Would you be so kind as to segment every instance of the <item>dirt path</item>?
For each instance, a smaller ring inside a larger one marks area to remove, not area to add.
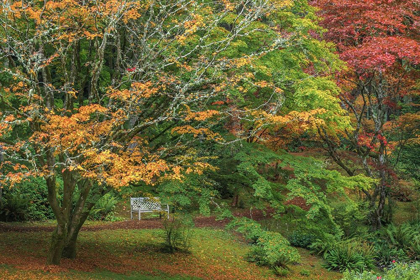
[[[87,225],[82,227],[81,231],[96,231],[105,230],[126,229],[130,230],[139,229],[149,229],[162,228],[162,219],[153,218],[151,219],[136,220],[132,220],[117,222],[111,222],[100,225]],[[51,232],[56,228],[53,226],[27,226],[15,225],[8,223],[0,223],[0,232]],[[208,217],[204,217],[200,216],[194,219],[195,225],[197,227],[206,227],[221,228],[225,226],[229,222],[226,220],[216,220],[215,216]],[[256,220],[260,220],[267,218],[262,211],[258,210],[252,210],[252,219]],[[248,210],[234,213],[235,216],[240,217],[246,217],[251,218],[251,214]]]

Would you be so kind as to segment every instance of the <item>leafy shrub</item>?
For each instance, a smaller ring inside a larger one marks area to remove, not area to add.
[[[114,212],[117,204],[119,200],[117,196],[113,193],[111,192],[106,194],[101,198],[99,199],[91,211],[89,215],[89,219],[94,220],[103,220],[114,221],[115,219]]]
[[[164,236],[163,234],[164,241],[163,245],[164,247],[164,251],[172,253],[176,251],[188,251],[191,245],[192,233],[193,235],[192,229],[194,226],[193,220],[189,217],[182,216],[178,216],[171,219],[164,219],[163,225],[164,229]]]
[[[382,276],[380,276],[376,273],[369,271],[365,271],[362,273],[354,271],[345,271],[343,280],[374,280],[378,279],[385,280],[416,280],[420,279],[419,273],[420,269],[420,263],[419,262],[411,264],[400,263],[396,263],[391,269],[385,270]]]
[[[348,203],[341,203],[337,206],[335,208],[333,212],[334,220],[344,233],[344,236],[348,238],[362,235],[366,233],[368,228],[365,225],[369,212],[368,208],[365,204],[361,203],[359,204],[346,202]]]
[[[244,236],[249,242],[254,244],[257,243],[258,238],[263,234],[264,230],[262,229],[260,224],[250,219],[246,218],[242,218],[240,219],[236,219],[228,225],[228,228],[235,228],[237,232],[238,232],[244,235]]]
[[[416,192],[415,187],[410,184],[409,183],[402,180],[398,184],[394,185],[390,190],[391,190],[391,196],[396,200],[404,202],[411,202],[414,198],[416,194]]]
[[[236,219],[228,226],[236,228],[236,231],[242,233],[249,242],[253,244],[251,249],[247,256],[248,261],[257,263],[259,265],[272,267],[276,272],[280,268],[287,269],[288,264],[294,263],[300,261],[300,256],[298,252],[295,248],[291,247],[289,241],[279,233],[276,232],[266,231],[262,229],[260,224],[248,218],[242,218],[240,219]]]
[[[325,255],[330,250],[336,246],[341,240],[341,236],[339,235],[334,235],[326,233],[319,238],[314,241],[309,247],[312,253],[315,253],[319,255]]]
[[[300,271],[300,275],[303,276],[310,276],[310,271],[306,270],[307,269],[303,269]]]
[[[400,249],[404,251],[409,258],[415,260],[419,259],[420,253],[420,225],[417,223],[408,223],[408,222],[398,226],[391,224],[381,232],[381,237],[388,241],[391,248]]]
[[[408,261],[409,259],[406,254],[402,249],[396,248],[391,245],[387,242],[377,242],[375,245],[375,249],[377,257],[377,262],[380,267],[386,267],[390,265],[394,262],[397,261],[401,262]]]
[[[362,271],[367,268],[374,268],[374,261],[375,253],[374,246],[363,241],[359,240],[348,240],[337,243],[335,247],[329,250],[325,253],[324,257],[327,263],[326,266],[329,270],[337,270],[341,272],[348,270]]]
[[[285,268],[276,266],[274,268],[273,266],[274,273],[279,276],[284,277],[288,276],[289,272],[289,270]]]
[[[47,197],[48,193],[45,181],[41,178],[31,178],[10,189],[4,186],[3,195],[0,204],[0,220],[5,221],[16,221],[39,220],[53,219],[54,215],[49,205]],[[57,180],[57,188],[61,188],[62,186],[61,182]]]
[[[4,200],[0,208],[0,219],[7,222],[14,221],[24,221],[28,220],[29,213],[28,212],[28,206],[30,202],[28,198],[24,197],[21,193],[14,193],[10,195],[5,195],[3,199]]]
[[[265,249],[259,246],[253,246],[246,256],[247,261],[251,262],[255,262],[258,265],[262,266],[267,265],[268,262],[266,261],[265,256]]]
[[[283,237],[280,233],[274,232],[262,232],[256,243],[248,255],[248,260],[255,262],[259,265],[273,267],[280,267],[287,268],[288,265],[300,261],[300,256],[296,249],[290,246],[290,244],[287,239]]]
[[[315,235],[311,233],[307,233],[300,231],[293,231],[293,233],[288,238],[291,245],[297,247],[305,248],[309,248],[310,245],[315,242],[316,238],[316,236]]]
[[[404,248],[411,243],[414,237],[417,233],[411,228],[410,224],[406,223],[405,223],[400,226],[395,226],[394,224],[390,224],[384,231],[384,235],[391,243],[391,244],[396,246],[400,248]]]

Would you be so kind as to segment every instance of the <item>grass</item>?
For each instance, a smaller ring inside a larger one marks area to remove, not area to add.
[[[168,254],[161,251],[162,236],[163,231],[158,229],[148,230],[106,230],[94,232],[80,232],[78,257],[74,260],[63,260],[61,266],[46,266],[45,263],[50,234],[45,232],[8,232],[0,233],[0,271],[1,279],[278,279],[270,269],[258,266],[245,260],[245,255],[249,249],[249,245],[239,240],[238,236],[224,230],[218,229],[203,228],[194,230],[191,254],[182,253]],[[322,267],[323,261],[316,256],[312,256],[307,251],[300,249],[302,256],[302,264],[291,266],[291,273],[283,279],[341,279],[341,274],[327,271]],[[311,276],[301,275],[303,270],[309,271]]]
[[[404,222],[416,220],[420,220],[420,203],[417,199],[417,201],[407,202],[396,202],[396,210],[393,217],[393,222],[397,225],[403,224]]]

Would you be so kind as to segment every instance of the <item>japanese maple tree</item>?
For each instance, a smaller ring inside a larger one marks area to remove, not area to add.
[[[280,124],[297,118],[304,122],[308,117],[322,123],[328,119],[334,122],[340,110],[336,101],[336,87],[328,76],[335,68],[336,56],[330,52],[330,45],[309,35],[317,26],[312,12],[305,16],[301,12],[307,5],[307,0],[235,1],[139,0],[75,1],[1,1],[0,11],[1,121],[0,125],[1,169],[1,185],[12,187],[31,177],[44,177],[48,190],[48,200],[57,220],[57,226],[53,235],[47,263],[59,264],[62,257],[75,258],[78,233],[95,203],[111,189],[120,189],[137,182],[155,186],[166,180],[182,180],[187,174],[201,174],[204,170],[213,168],[208,162],[208,154],[202,152],[195,143],[223,140],[213,128],[226,118],[238,119],[244,127],[243,132],[235,128],[237,137],[251,138],[265,129],[265,124]],[[280,113],[283,105],[295,95],[297,106],[290,105],[286,112]],[[315,76],[305,70],[310,67],[321,74]]]
[[[119,189],[137,181],[155,185],[163,180],[182,180],[183,174],[200,173],[205,169],[212,168],[192,144],[195,140],[204,141],[220,140],[220,136],[211,129],[223,110],[210,104],[226,99],[228,92],[252,73],[236,72],[239,65],[260,57],[276,49],[280,42],[276,26],[259,22],[262,17],[269,19],[272,12],[289,6],[289,1],[222,1],[218,2],[200,1],[133,1],[43,1],[1,1],[0,22],[1,107],[0,142],[3,157],[1,183],[11,187],[32,176],[44,178],[48,188],[48,199],[57,220],[57,226],[53,235],[47,263],[59,264],[62,256],[74,259],[76,252],[76,242],[79,231],[96,201],[112,188]],[[268,33],[272,35],[246,49],[241,38],[263,37]],[[269,91],[272,99],[279,98],[280,91],[270,84],[260,84]],[[62,190],[58,187],[59,181],[63,182]],[[243,112],[254,109],[250,107]]]
[[[403,113],[401,105],[409,106],[413,96],[417,95],[416,82],[419,76],[418,66],[420,62],[419,28],[420,24],[419,17],[420,1],[370,0],[366,1],[358,0],[336,0],[330,1],[318,0],[311,3],[320,8],[319,14],[323,19],[322,25],[328,30],[325,34],[325,38],[335,43],[341,59],[347,62],[348,69],[337,76],[337,80],[342,89],[341,99],[343,108],[346,108],[352,120],[353,129],[347,129],[343,135],[337,136],[332,135],[320,126],[319,133],[333,159],[351,176],[363,172],[367,175],[380,180],[372,190],[363,190],[371,205],[371,222],[374,228],[380,227],[384,221],[389,221],[391,216],[387,214],[386,209],[387,202],[390,198],[390,189],[395,183],[395,173],[389,163],[389,155],[394,150],[395,146],[387,130],[391,122],[395,122],[396,118]],[[344,157],[348,152],[357,163],[353,164]],[[404,130],[404,124],[393,128]],[[342,151],[343,144],[347,147],[347,152]],[[363,171],[359,170],[357,166],[363,166]]]

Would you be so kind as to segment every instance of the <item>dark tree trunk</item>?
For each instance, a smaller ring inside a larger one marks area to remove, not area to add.
[[[57,227],[52,236],[49,253],[47,260],[47,264],[59,265],[62,257],[74,259],[76,256],[76,247],[78,234],[88,216],[90,211],[95,204],[92,202],[87,202],[92,186],[90,182],[86,180],[78,184],[80,194],[75,205],[72,203],[76,188],[77,183],[72,172],[67,170],[62,173],[64,183],[63,192],[63,198],[60,206],[57,198],[56,181],[55,176],[47,177],[48,197],[51,206],[57,221]]]
[[[82,205],[81,206],[79,202],[75,207],[71,225],[65,244],[63,252],[62,257],[72,259],[76,258],[77,247],[76,249],[78,235],[81,228],[89,215],[90,211],[95,204],[96,203],[90,203]],[[80,203],[83,199],[85,201],[84,193],[83,192],[79,201]]]
[[[77,243],[78,231],[77,233],[69,237],[64,248],[63,247],[62,256],[63,258],[74,259],[76,258],[77,246],[76,248]]]
[[[388,177],[387,168],[387,163],[385,146],[381,141],[378,153],[372,156],[369,151],[366,152],[360,149],[358,152],[364,168],[366,176],[379,179],[379,183],[377,184],[373,193],[370,193],[366,190],[362,189],[361,191],[365,194],[368,201],[369,201],[370,211],[368,219],[373,229],[377,230],[383,226],[383,222],[389,222],[392,215],[386,215],[385,212],[387,206],[387,197],[389,205],[390,201],[389,194],[387,191],[387,181]],[[337,151],[338,147],[329,137],[326,131],[321,128],[318,129],[318,134],[323,140],[326,145],[326,149],[331,157],[339,166],[343,168],[349,176],[354,176],[358,174],[348,165],[342,159]],[[368,158],[370,158],[376,162],[378,173],[376,174],[371,168],[368,162]],[[382,123],[377,123],[377,132],[382,127]],[[357,139],[357,136],[348,135],[348,139]]]
[[[237,207],[239,204],[239,194],[234,194],[231,205],[233,207]]]
[[[49,253],[47,259],[47,264],[59,265],[61,261],[63,251],[66,240],[67,235],[67,231],[64,225],[57,225],[57,227],[53,233],[52,236]]]

